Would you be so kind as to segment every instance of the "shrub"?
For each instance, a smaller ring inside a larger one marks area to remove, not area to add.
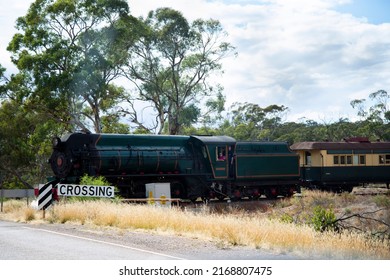
[[[85,185],[105,186],[109,186],[110,184],[106,179],[105,177],[101,176],[96,177],[90,176],[86,174],[82,176],[80,180],[80,184]]]
[[[337,219],[333,209],[329,209],[327,210],[325,209],[321,206],[316,206],[314,209],[312,218],[311,219],[311,223],[316,231],[324,232],[325,231],[338,231]]]
[[[293,217],[290,215],[286,213],[285,213],[280,217],[280,221],[284,223],[293,223],[294,221]]]
[[[111,185],[107,180],[105,177],[101,176],[96,177],[87,175],[88,174],[84,174],[80,179],[80,184],[83,185],[105,186],[109,186]],[[103,199],[107,199],[106,198],[92,197],[86,197],[80,196],[82,197],[70,197],[66,198],[66,201],[70,202],[83,201],[94,201]]]

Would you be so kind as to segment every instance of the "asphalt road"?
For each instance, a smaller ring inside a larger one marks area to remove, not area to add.
[[[154,259],[179,259],[176,257],[156,252],[150,251],[102,240],[92,237],[91,238],[74,234],[22,224],[0,221],[0,259],[5,260],[57,260],[55,259],[64,260],[86,259],[91,260],[114,259],[143,259],[147,260]]]
[[[211,279],[216,275],[231,279],[257,279],[270,276],[255,274],[259,271],[272,272],[272,279],[298,278],[302,280],[317,278],[319,270],[323,279],[346,277],[357,280],[378,277],[385,274],[388,268],[388,261],[366,263],[366,261],[334,262],[325,261],[319,262],[281,261],[280,260],[300,259],[292,254],[274,253],[256,249],[233,246],[228,247],[208,241],[198,239],[166,234],[162,234],[107,228],[93,228],[81,225],[61,224],[28,224],[0,221],[0,271],[2,279],[59,280],[82,279],[104,280],[109,279],[196,279],[200,280]],[[255,273],[250,275],[230,277],[230,273],[238,269],[245,269],[256,268]]]
[[[208,241],[175,236],[132,231],[120,231],[112,229],[102,229],[90,228],[80,225],[68,225],[44,224],[38,225],[0,221],[0,260],[181,260],[190,259],[201,260],[209,259],[222,260],[245,259],[250,260],[267,259],[271,260],[282,259],[299,259],[299,257],[289,254],[266,252],[250,248],[234,247],[228,247]]]

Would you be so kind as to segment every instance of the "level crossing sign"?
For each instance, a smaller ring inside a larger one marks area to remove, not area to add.
[[[44,184],[40,184],[38,188],[38,210],[44,210],[48,208],[52,203],[54,199],[53,194],[61,196],[79,196],[109,198],[113,198],[115,195],[115,190],[114,186],[104,186],[84,185],[62,184],[58,184],[59,181],[55,180]]]
[[[53,200],[53,182],[47,182],[49,183],[39,185],[38,196],[38,210],[44,210],[48,208],[51,204]]]
[[[56,186],[58,195],[61,196],[73,196],[90,197],[113,198],[115,195],[115,190],[114,186],[105,186],[85,185],[63,184],[57,184]]]

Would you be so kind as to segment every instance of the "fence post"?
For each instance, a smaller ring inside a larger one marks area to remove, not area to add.
[[[26,204],[27,208],[29,206],[29,202],[28,189],[25,190],[25,194],[27,201],[27,206]]]
[[[1,205],[1,212],[3,212],[3,188],[2,175],[0,171],[0,189]]]

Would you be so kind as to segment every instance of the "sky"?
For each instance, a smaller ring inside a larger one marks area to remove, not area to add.
[[[238,56],[226,58],[223,62],[224,74],[213,78],[224,87],[227,108],[235,102],[251,102],[263,107],[273,104],[283,105],[289,108],[285,121],[300,121],[312,120],[329,123],[346,117],[352,121],[357,120],[357,111],[350,106],[350,102],[355,99],[368,99],[369,94],[381,90],[390,91],[390,12],[390,1],[386,0],[197,0],[129,0],[131,14],[135,16],[144,16],[151,10],[161,7],[170,7],[179,11],[190,21],[200,18],[205,19],[213,18],[219,20],[228,35],[227,39],[236,49]],[[17,17],[24,16],[32,0],[0,0],[0,64],[11,73],[17,71],[10,61],[6,48],[16,30],[14,28]]]

